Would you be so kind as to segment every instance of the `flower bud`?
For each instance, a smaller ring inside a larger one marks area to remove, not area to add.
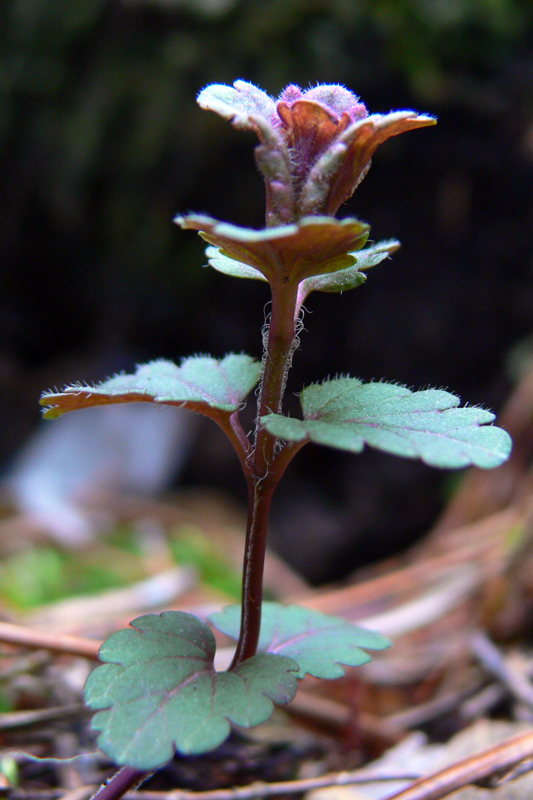
[[[235,127],[252,130],[257,134],[261,144],[256,148],[256,160],[265,180],[267,205],[266,214],[267,227],[290,224],[306,216],[324,215],[333,216],[344,201],[349,198],[368,170],[372,156],[378,145],[391,137],[412,129],[435,124],[435,119],[410,111],[401,111],[383,115],[377,114],[369,116],[366,108],[356,95],[340,85],[319,85],[303,92],[297,85],[288,85],[276,100],[251,84],[237,80],[232,87],[214,84],[205,88],[198,97],[200,107],[214,111],[230,121]]]

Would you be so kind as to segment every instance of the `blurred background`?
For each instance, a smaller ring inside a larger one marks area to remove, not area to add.
[[[390,139],[376,154],[372,169],[340,214],[358,216],[372,225],[371,239],[399,238],[402,249],[370,273],[365,286],[341,296],[312,294],[290,385],[291,392],[335,372],[398,381],[419,389],[430,385],[449,388],[470,403],[500,410],[512,385],[507,366],[510,350],[531,333],[533,316],[533,8],[517,0],[78,0],[4,0],[0,5],[0,175],[2,194],[0,220],[0,459],[5,480],[20,469],[21,450],[39,427],[38,398],[41,390],[73,380],[96,380],[160,355],[177,360],[196,351],[217,356],[240,350],[261,357],[260,328],[268,295],[260,282],[233,280],[206,268],[203,241],[171,224],[176,212],[199,211],[240,225],[263,226],[263,186],[252,159],[255,139],[196,107],[195,96],[205,84],[247,79],[276,96],[286,84],[342,83],[360,95],[371,113],[408,108],[438,116],[439,126]],[[295,568],[314,582],[334,579],[413,542],[435,521],[457,476],[372,451],[356,457],[310,446],[297,457],[278,493],[271,541]],[[245,486],[236,460],[215,426],[200,424],[180,464],[170,465],[159,487],[204,487],[245,503]]]

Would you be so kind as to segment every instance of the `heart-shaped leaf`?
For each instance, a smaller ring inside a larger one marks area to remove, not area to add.
[[[484,468],[496,468],[508,458],[512,445],[510,437],[504,430],[488,424],[496,418],[488,411],[473,407],[458,408],[460,399],[445,391],[433,389],[414,392],[405,387],[386,383],[363,383],[357,379],[347,377],[312,385],[303,390],[301,397],[304,420],[299,420],[273,414],[262,417],[261,422],[272,435],[291,441],[309,441],[352,452],[360,452],[365,444],[401,456],[421,459],[427,464],[442,468],[458,468],[474,465]]]
[[[296,661],[301,669],[296,676],[301,679],[307,673],[319,678],[332,679],[341,677],[346,673],[342,665],[359,666],[372,659],[362,648],[381,650],[390,646],[390,641],[379,633],[358,627],[346,620],[295,605],[283,606],[276,603],[267,602],[262,605],[261,632],[258,650],[262,652],[287,656]],[[210,615],[210,621],[216,629],[236,640],[239,634],[241,608],[235,605]]]
[[[185,754],[200,754],[214,749],[226,739],[230,731],[230,721],[245,727],[254,726],[266,720],[272,713],[273,703],[287,704],[296,692],[298,664],[288,657],[262,653],[249,659],[230,672],[215,672],[213,664],[216,642],[209,627],[193,616],[183,612],[170,611],[157,615],[142,616],[130,623],[132,627],[112,634],[100,649],[100,659],[105,662],[89,675],[85,691],[87,704],[94,709],[100,709],[93,719],[93,728],[101,732],[98,741],[100,748],[117,763],[145,770],[160,767],[172,758],[175,751]]]
[[[230,354],[220,360],[207,356],[195,356],[185,359],[179,366],[169,361],[157,360],[138,367],[135,373],[118,375],[93,387],[78,384],[66,387],[62,392],[45,392],[40,399],[41,404],[48,407],[44,413],[46,418],[55,418],[68,411],[98,405],[141,401],[182,406],[208,415],[212,409],[230,413],[238,409],[260,378],[261,364],[247,355]]]

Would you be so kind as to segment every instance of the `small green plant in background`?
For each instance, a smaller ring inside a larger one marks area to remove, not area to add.
[[[306,674],[329,679],[344,675],[343,665],[356,666],[370,660],[366,650],[380,650],[390,645],[385,637],[336,618],[295,606],[263,602],[262,582],[268,520],[273,493],[293,457],[309,442],[360,453],[365,445],[441,468],[498,467],[510,454],[510,436],[492,424],[494,414],[477,407],[459,407],[459,398],[441,389],[414,391],[394,383],[363,382],[352,376],[330,378],[302,389],[300,417],[286,416],[284,402],[287,377],[300,338],[304,300],[314,291],[334,293],[354,288],[366,281],[366,271],[382,261],[399,246],[394,240],[366,246],[370,227],[356,218],[337,219],[334,215],[364,177],[376,147],[391,136],[434,124],[434,119],[409,111],[370,115],[356,96],[339,85],[321,85],[306,91],[291,85],[276,100],[247,82],[237,81],[234,86],[210,85],[199,94],[200,107],[214,111],[238,128],[253,131],[260,140],[254,154],[266,188],[266,227],[262,230],[245,229],[198,214],[178,217],[181,228],[197,230],[208,243],[207,253],[210,265],[229,276],[268,281],[272,300],[263,329],[263,359],[259,362],[244,354],[230,354],[221,359],[195,355],[177,364],[161,360],[139,367],[133,375],[119,375],[93,387],[80,384],[42,397],[46,418],[93,405],[141,401],[183,407],[210,417],[223,429],[236,450],[250,491],[241,602],[211,616],[210,625],[237,641],[233,662],[226,672],[214,669],[215,640],[210,626],[183,611],[143,616],[109,638],[100,649],[102,664],[90,674],[86,688],[86,702],[97,711],[93,721],[102,750],[123,768],[105,788],[108,797],[117,797],[143,773],[164,765],[175,754],[202,754],[218,746],[229,735],[231,723],[247,727],[266,721],[276,704],[285,705],[294,697],[298,680]],[[255,429],[248,434],[241,423],[241,409],[256,387],[257,409]]]
[[[105,554],[98,550],[94,555],[87,553],[82,556],[78,553],[69,552],[54,546],[42,544],[34,546],[4,558],[0,564],[0,601],[22,610],[28,610],[38,606],[72,597],[118,588],[147,577],[146,572],[140,567],[138,558],[128,558],[128,553],[124,548],[108,547]]]
[[[176,563],[182,565],[189,565],[195,568],[202,582],[209,587],[222,592],[232,599],[239,599],[241,588],[240,576],[237,570],[230,564],[223,549],[203,533],[201,529],[191,525],[180,525],[174,531],[169,543],[169,548]]]

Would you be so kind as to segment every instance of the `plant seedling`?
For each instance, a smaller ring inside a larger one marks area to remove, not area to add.
[[[241,604],[212,615],[209,623],[238,642],[230,669],[218,673],[214,667],[215,639],[209,626],[189,614],[174,611],[140,617],[105,641],[99,654],[103,663],[90,674],[86,687],[86,701],[96,712],[93,722],[101,749],[123,768],[107,786],[108,797],[118,796],[136,779],[179,754],[201,754],[216,748],[230,733],[230,723],[247,727],[266,721],[276,704],[287,704],[296,692],[297,680],[307,674],[328,679],[344,675],[344,665],[357,666],[371,659],[366,650],[381,650],[390,644],[385,637],[336,618],[295,606],[262,603],[262,581],[268,520],[273,493],[293,457],[309,442],[358,453],[365,445],[441,468],[498,467],[510,454],[510,436],[492,423],[495,415],[478,407],[460,407],[458,397],[437,388],[417,391],[386,382],[364,383],[354,377],[337,377],[302,389],[300,418],[286,416],[283,403],[288,371],[299,342],[303,303],[311,291],[342,292],[365,283],[367,270],[381,262],[400,245],[394,240],[366,246],[370,226],[356,218],[336,219],[335,214],[363,178],[378,144],[403,132],[436,124],[433,118],[409,111],[370,115],[356,96],[339,85],[320,85],[306,91],[290,84],[276,100],[249,83],[237,81],[233,86],[210,85],[199,94],[200,107],[214,111],[238,128],[253,131],[260,141],[254,152],[266,186],[266,227],[262,230],[245,229],[201,215],[179,216],[176,221],[182,228],[197,230],[207,242],[209,265],[229,276],[267,281],[271,289],[271,306],[264,330],[262,362],[242,354],[228,354],[222,360],[200,355],[187,358],[178,365],[161,359],[138,368],[134,375],[118,375],[95,386],[78,384],[41,397],[47,419],[77,409],[104,404],[142,402],[180,406],[210,417],[221,427],[236,449],[249,490],[249,501]],[[250,435],[244,429],[239,415],[247,397],[258,386],[256,427]]]

